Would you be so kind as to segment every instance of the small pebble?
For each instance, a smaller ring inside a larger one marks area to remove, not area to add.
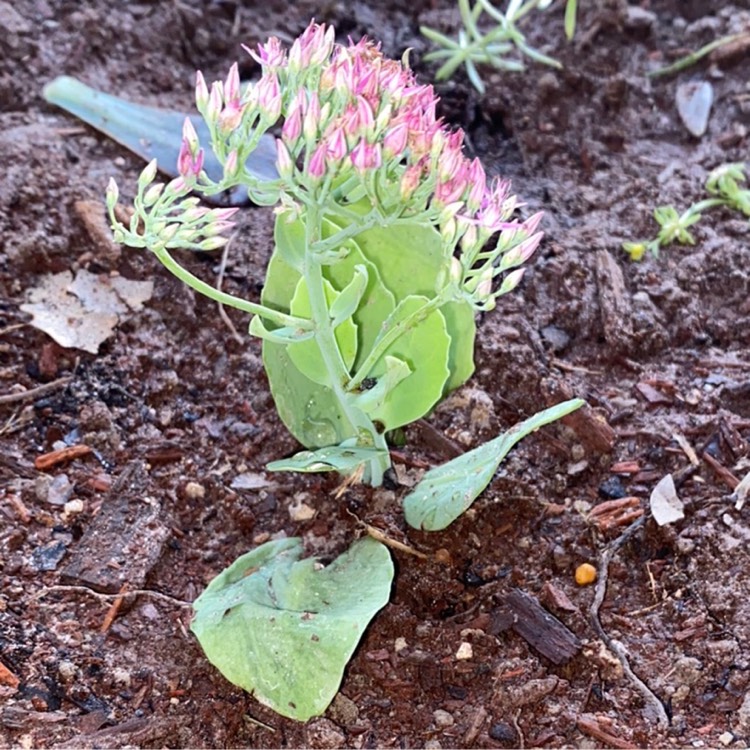
[[[75,664],[69,661],[61,661],[58,665],[58,673],[62,682],[67,684],[73,681],[76,677],[77,671]]]
[[[121,687],[129,688],[131,684],[131,677],[130,673],[126,670],[118,667],[113,669],[112,674],[115,684]]]
[[[298,500],[295,504],[289,507],[289,515],[292,521],[297,522],[301,522],[311,520],[316,514],[315,509],[305,503]]]
[[[455,655],[456,659],[461,660],[467,660],[473,658],[473,649],[471,643],[464,641],[460,645]]]
[[[454,725],[454,718],[449,712],[442,709],[438,709],[433,712],[433,718],[436,726],[444,728]]]
[[[206,491],[204,486],[194,481],[189,481],[185,487],[185,495],[188,500],[201,500],[205,498]]]
[[[49,504],[63,506],[69,499],[73,492],[73,487],[67,475],[61,474],[53,478],[49,486],[46,500]]]
[[[718,740],[722,745],[727,746],[731,745],[734,740],[734,735],[730,732],[723,732],[718,738]]]
[[[407,643],[406,639],[402,637],[398,637],[394,643],[394,649],[396,653],[399,653],[407,648]]]
[[[75,498],[65,503],[63,511],[64,516],[71,516],[79,514],[83,511],[84,507],[83,500]]]
[[[596,568],[589,563],[583,563],[576,568],[575,575],[575,580],[578,585],[583,586],[590,585],[596,580],[597,574]]]

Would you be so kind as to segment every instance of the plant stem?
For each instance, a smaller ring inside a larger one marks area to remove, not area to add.
[[[200,279],[179,264],[170,254],[166,248],[157,246],[150,249],[159,260],[172,274],[199,293],[222,304],[262,317],[280,326],[311,330],[315,327],[311,321],[286,314],[263,305],[242,299],[221,291]]]
[[[320,240],[322,232],[322,216],[318,206],[310,206],[305,217],[306,237],[305,263],[303,271],[308,293],[312,319],[315,330],[315,339],[321,354],[327,373],[330,387],[341,406],[342,410],[350,425],[352,436],[361,442],[363,438],[371,444],[365,447],[374,447],[379,451],[378,456],[367,463],[364,480],[375,486],[382,484],[384,472],[390,467],[390,459],[384,436],[379,433],[375,426],[366,414],[352,403],[351,395],[343,387],[350,377],[338,346],[326,299],[322,265],[312,249]]]

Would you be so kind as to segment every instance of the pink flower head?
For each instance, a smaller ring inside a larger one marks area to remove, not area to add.
[[[332,26],[327,30],[325,24],[317,24],[313,21],[294,42],[289,52],[289,68],[295,71],[303,70],[311,66],[320,65],[328,58],[333,48],[335,31]]]
[[[286,51],[282,46],[280,40],[276,37],[270,37],[265,45],[258,45],[258,54],[243,44],[243,47],[248,54],[257,62],[262,66],[274,70],[284,66],[286,63]]]
[[[491,234],[502,229],[513,226],[507,222],[510,184],[509,180],[502,180],[495,177],[489,191],[486,195],[476,217],[480,227]]]
[[[423,167],[421,163],[410,165],[405,171],[401,177],[400,188],[400,192],[402,200],[408,200],[416,190],[419,185],[423,171]]]

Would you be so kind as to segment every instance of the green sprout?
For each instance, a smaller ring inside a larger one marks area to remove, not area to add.
[[[750,190],[741,186],[747,179],[745,163],[728,163],[715,168],[708,176],[705,183],[705,190],[713,197],[697,202],[681,213],[672,205],[662,206],[655,209],[654,216],[660,228],[655,238],[649,241],[625,242],[622,246],[633,261],[640,261],[647,252],[658,258],[660,248],[673,243],[688,245],[695,245],[695,238],[688,228],[699,222],[704,211],[716,207],[722,206],[739,211],[750,218]]]
[[[537,62],[557,68],[563,67],[559,62],[528,45],[524,34],[517,24],[534,9],[545,9],[551,5],[552,0],[510,0],[505,12],[500,11],[487,0],[476,0],[472,8],[468,0],[457,0],[462,26],[458,32],[457,38],[453,39],[431,28],[423,26],[419,29],[423,35],[442,48],[424,55],[426,61],[445,60],[436,73],[437,80],[448,80],[461,65],[465,66],[469,80],[481,95],[485,92],[485,86],[478,69],[477,65],[490,65],[497,69],[515,72],[523,71],[525,67],[522,60],[508,57],[514,50]],[[566,36],[571,39],[575,32],[577,0],[567,0],[564,24]],[[482,31],[479,21],[484,13],[494,21],[495,25],[486,32]]]

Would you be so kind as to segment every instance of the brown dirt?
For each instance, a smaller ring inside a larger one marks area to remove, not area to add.
[[[622,240],[652,235],[654,205],[697,201],[708,169],[747,157],[750,65],[747,50],[654,82],[643,75],[650,66],[750,24],[749,3],[707,3],[647,0],[629,10],[623,0],[583,3],[575,43],[562,39],[560,11],[543,16],[531,36],[566,65],[561,73],[534,66],[522,75],[488,75],[488,94],[480,99],[461,74],[439,88],[446,118],[463,127],[490,172],[509,176],[530,209],[545,209],[547,238],[518,293],[481,321],[476,376],[429,419],[433,426],[467,448],[568,392],[585,397],[594,411],[581,422],[548,428],[516,449],[475,507],[445,533],[418,533],[405,526],[398,503],[405,490],[356,489],[334,502],[335,477],[271,476],[261,490],[232,490],[232,480],[296,448],[275,415],[254,339],[235,340],[212,304],[194,297],[145,253],[114,248],[87,223],[77,200],[101,201],[108,176],[133,187],[140,164],[115,144],[41,101],[41,86],[62,72],[140,102],[183,108],[190,103],[196,66],[212,81],[239,56],[245,76],[254,68],[238,47],[276,33],[289,40],[314,16],[335,24],[341,38],[372,34],[394,58],[410,46],[416,71],[429,80],[419,23],[450,29],[456,18],[451,1],[131,3],[20,0],[0,3],[0,238],[2,394],[71,376],[68,384],[32,400],[0,405],[0,661],[11,674],[0,673],[0,744],[27,747],[279,747],[744,746],[750,739],[749,510],[735,510],[730,483],[747,473],[750,432],[750,254],[748,222],[729,212],[713,211],[696,228],[696,246],[667,248],[660,259],[632,265],[618,248]],[[228,683],[208,664],[186,627],[190,609],[148,595],[126,597],[118,608],[85,592],[47,587],[107,579],[103,589],[146,588],[188,602],[229,562],[272,533],[302,534],[309,549],[326,555],[360,533],[353,515],[430,555],[429,562],[395,551],[398,572],[391,602],[375,619],[347,670],[339,697],[324,717],[303,726],[280,718]],[[30,326],[18,307],[41,274],[79,268],[156,281],[155,295],[144,311],[122,325],[96,356],[60,348]],[[645,510],[654,484],[671,471],[687,510],[684,520],[661,529],[648,517],[612,555],[600,624],[626,650],[635,673],[665,705],[671,725],[660,730],[654,710],[590,622],[594,588],[576,586],[573,574],[579,562],[594,563],[625,526],[599,531],[587,511],[607,498],[630,495]],[[540,599],[583,643],[575,658],[556,667],[513,630],[494,627],[499,605],[514,588]],[[257,298],[270,249],[271,217],[266,209],[247,209],[226,273],[229,289]],[[673,102],[678,81],[709,78],[717,94],[707,134],[696,140],[681,125]],[[33,461],[60,440],[89,445],[95,452],[41,473]],[[411,459],[444,460],[427,431],[412,429],[405,454]],[[77,514],[51,503],[49,480],[65,476],[82,505]],[[295,524],[288,509],[301,498],[318,511],[313,520]],[[196,272],[212,277],[218,258],[189,259]],[[128,467],[129,474],[109,496],[104,489]],[[470,659],[455,658],[463,641],[474,649]],[[629,474],[612,469],[621,462],[636,462]],[[678,440],[698,454],[694,467]],[[612,449],[603,419],[615,430]],[[230,315],[241,332],[247,320]]]

